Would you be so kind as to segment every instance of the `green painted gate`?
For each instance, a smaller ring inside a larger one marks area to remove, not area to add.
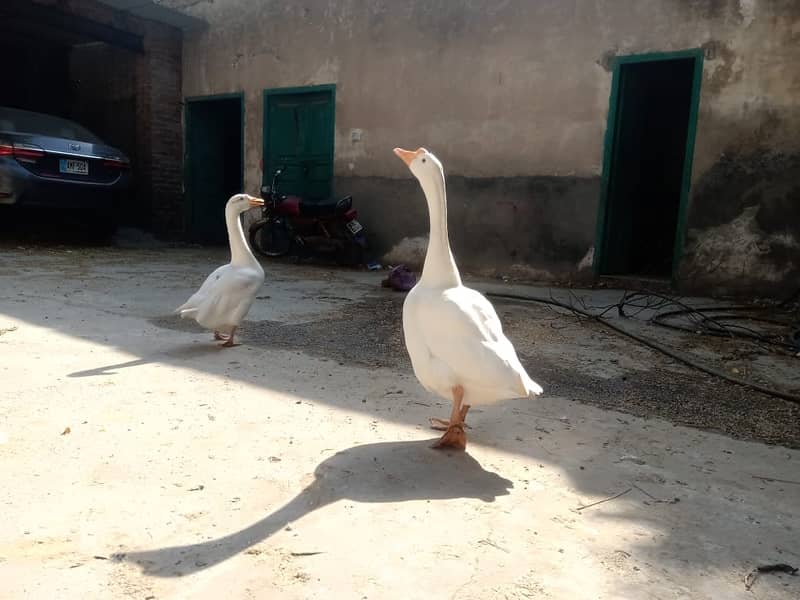
[[[335,112],[335,85],[326,85],[301,88],[289,88],[264,90],[263,185],[270,185],[274,171],[280,167],[284,168],[278,187],[282,193],[299,195],[311,200],[328,198],[331,194],[333,173]]]

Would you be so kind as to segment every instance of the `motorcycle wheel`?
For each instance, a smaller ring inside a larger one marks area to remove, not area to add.
[[[292,246],[292,237],[287,225],[283,220],[262,220],[253,224],[250,229],[249,234],[250,242],[253,249],[260,254],[264,256],[273,258],[283,256],[289,253]]]

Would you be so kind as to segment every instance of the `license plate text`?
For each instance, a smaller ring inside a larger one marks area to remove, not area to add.
[[[84,175],[88,175],[88,162],[83,160],[63,159],[59,159],[59,171],[63,173]]]

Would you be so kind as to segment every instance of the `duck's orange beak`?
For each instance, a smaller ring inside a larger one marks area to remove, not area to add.
[[[262,206],[264,205],[264,201],[262,198],[250,197],[249,199],[249,203],[250,207],[257,207]]]
[[[410,167],[411,163],[422,149],[418,149],[416,152],[406,150],[399,148],[395,148],[394,152],[406,165]]]

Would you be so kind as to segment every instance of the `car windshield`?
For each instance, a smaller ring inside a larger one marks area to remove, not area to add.
[[[0,132],[17,133],[25,133],[76,140],[93,143],[101,143],[100,139],[82,126],[72,121],[50,115],[5,107],[0,107]]]

